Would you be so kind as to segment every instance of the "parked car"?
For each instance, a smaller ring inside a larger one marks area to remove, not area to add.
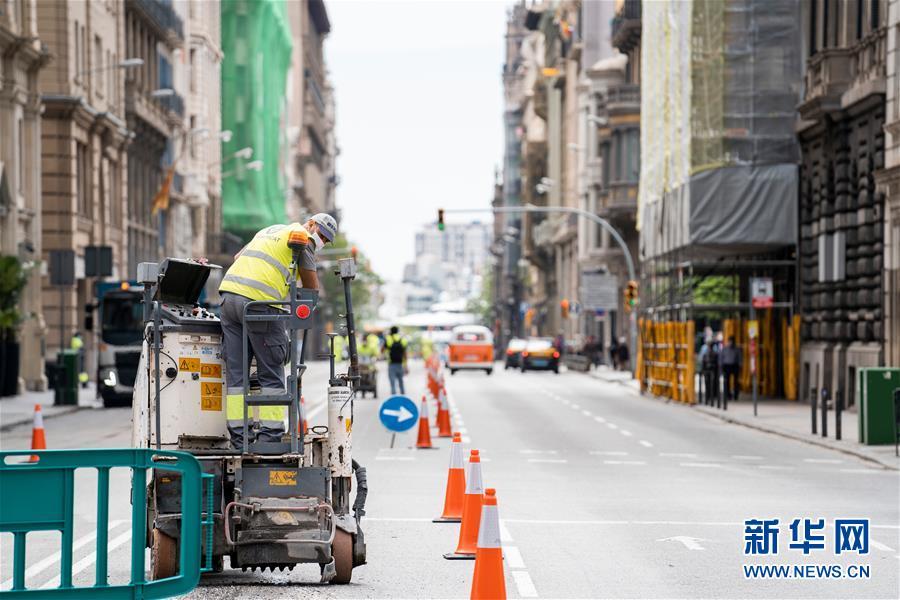
[[[458,370],[485,370],[489,375],[493,372],[494,360],[493,337],[491,331],[486,327],[475,325],[457,326],[453,329],[448,351],[447,367],[452,375]]]
[[[506,350],[505,365],[504,369],[515,368],[520,368],[521,364],[521,354],[527,344],[527,340],[519,338],[512,338],[509,342]]]
[[[559,370],[559,365],[560,353],[554,345],[552,338],[529,338],[525,348],[521,354],[521,368],[522,372],[529,370],[552,370],[558,374]]]

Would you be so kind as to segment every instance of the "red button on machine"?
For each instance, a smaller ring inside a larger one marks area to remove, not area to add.
[[[308,305],[299,305],[296,310],[296,314],[298,318],[303,319],[307,319],[310,315],[311,311]]]

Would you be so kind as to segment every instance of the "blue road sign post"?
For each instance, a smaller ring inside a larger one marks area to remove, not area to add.
[[[379,419],[386,429],[392,432],[391,444],[390,447],[393,448],[396,433],[406,431],[412,428],[418,422],[418,409],[414,402],[408,397],[400,395],[396,395],[388,398],[382,402],[379,411]]]

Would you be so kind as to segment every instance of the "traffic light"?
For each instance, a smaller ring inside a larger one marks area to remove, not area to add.
[[[444,210],[442,209],[438,209],[438,221],[437,226],[439,231],[444,231],[445,227],[444,220]]]
[[[567,319],[569,316],[570,302],[566,299],[562,299],[560,302],[561,314],[563,319]]]
[[[624,291],[624,307],[626,312],[630,312],[636,308],[639,302],[638,283],[633,280],[629,280]]]

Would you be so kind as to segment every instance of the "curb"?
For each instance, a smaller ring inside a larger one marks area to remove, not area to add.
[[[59,409],[52,412],[42,412],[44,421],[59,416],[69,414],[90,407],[86,406],[75,405],[75,406],[60,407]],[[28,424],[33,422],[33,416],[31,415],[15,420],[0,424],[0,432],[8,431],[17,427]]]
[[[737,418],[695,405],[694,408],[705,414],[716,418],[722,421],[786,438],[850,455],[878,465],[885,469],[896,471],[900,470],[897,465],[886,462],[878,457],[854,448],[841,446],[833,442],[816,439],[799,433],[770,426],[765,426]]]
[[[882,460],[881,458],[851,447],[841,446],[834,442],[821,440],[791,431],[746,421],[729,415],[713,409],[708,409],[698,404],[692,406],[695,410],[728,423],[734,424],[789,439],[847,454],[875,464],[887,470],[900,471],[897,465]],[[618,384],[634,392],[634,390],[625,385],[625,380],[611,380],[589,374],[593,378],[607,383]],[[654,395],[637,393],[640,397],[649,398],[667,404],[672,403],[670,399],[658,397]]]

